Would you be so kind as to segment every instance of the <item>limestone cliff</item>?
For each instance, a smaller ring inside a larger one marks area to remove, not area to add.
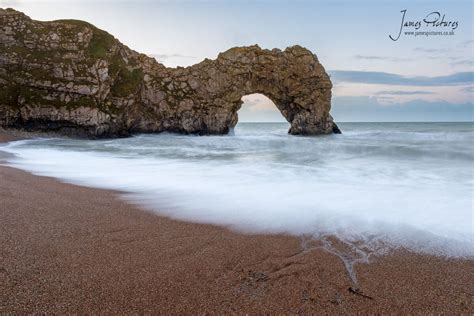
[[[55,130],[65,134],[99,137],[124,136],[132,133],[164,131],[205,134],[225,134],[237,123],[242,96],[252,93],[262,93],[271,99],[291,125],[289,132],[293,134],[325,134],[339,131],[329,115],[332,83],[314,54],[298,45],[283,50],[265,50],[255,46],[233,48],[221,54],[214,60],[207,59],[190,67],[168,68],[149,57],[131,50],[105,31],[101,30],[86,22],[74,20],[60,20],[48,22],[34,21],[22,13],[11,9],[0,9],[0,126],[22,128],[33,130]]]

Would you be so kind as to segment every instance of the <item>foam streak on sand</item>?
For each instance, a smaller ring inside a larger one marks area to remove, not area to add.
[[[471,123],[447,124],[387,124],[343,124],[345,134],[320,137],[297,137],[286,135],[286,124],[241,124],[236,130],[234,136],[219,136],[199,137],[166,134],[141,136],[125,139],[96,141],[61,139],[42,139],[14,142],[0,148],[17,156],[9,161],[10,165],[42,175],[53,176],[68,182],[102,188],[115,189],[127,192],[124,197],[145,207],[176,219],[229,226],[242,232],[287,233],[295,235],[336,236],[351,246],[357,260],[368,261],[361,253],[378,253],[387,247],[403,247],[424,253],[458,257],[473,257],[472,239],[473,129]],[[325,247],[342,257],[346,252],[336,251],[326,243]]]

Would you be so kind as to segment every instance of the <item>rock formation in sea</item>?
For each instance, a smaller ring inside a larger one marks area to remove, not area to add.
[[[260,92],[270,98],[291,125],[289,133],[314,135],[340,132],[330,114],[332,85],[329,77],[315,55],[301,46],[288,47],[283,51],[262,49],[256,45],[247,47],[236,47],[219,54],[215,60],[208,59],[189,67],[168,68],[146,55],[133,51],[106,32],[84,21],[72,20],[60,20],[48,22],[34,21],[23,13],[10,9],[0,9],[0,126],[38,130],[56,131],[70,135],[96,137],[126,136],[135,133],[168,131],[172,132],[206,134],[225,134],[236,125],[243,95]]]

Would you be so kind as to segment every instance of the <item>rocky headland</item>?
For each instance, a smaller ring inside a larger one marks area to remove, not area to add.
[[[84,21],[72,20],[60,20],[48,22],[34,21],[23,13],[10,9],[0,9],[0,127],[42,131],[54,131],[67,135],[91,137],[108,137],[125,136],[135,133],[171,132],[205,134],[225,134],[236,125],[242,96],[253,93],[262,93],[271,99],[291,125],[289,133],[311,135],[340,132],[329,113],[331,105],[331,81],[325,70],[313,53],[300,46],[289,47],[282,51],[278,49],[269,50],[254,46],[232,48],[222,53],[214,60],[207,59],[190,67],[167,68],[149,56],[133,51],[106,32]]]

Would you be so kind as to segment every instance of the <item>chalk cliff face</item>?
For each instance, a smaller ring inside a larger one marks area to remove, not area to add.
[[[298,45],[283,50],[265,50],[255,46],[233,48],[221,54],[214,60],[207,59],[190,67],[168,68],[149,57],[131,50],[105,31],[101,30],[86,22],[74,20],[61,20],[49,22],[34,21],[22,13],[11,9],[0,9],[0,126],[22,128],[34,130],[54,130],[65,134],[98,137],[125,136],[132,133],[169,131],[174,132],[206,134],[225,134],[236,125],[242,96],[253,93],[262,93],[271,99],[291,125],[289,132],[293,134],[323,134],[339,132],[329,113],[331,97],[331,81],[314,54]]]

